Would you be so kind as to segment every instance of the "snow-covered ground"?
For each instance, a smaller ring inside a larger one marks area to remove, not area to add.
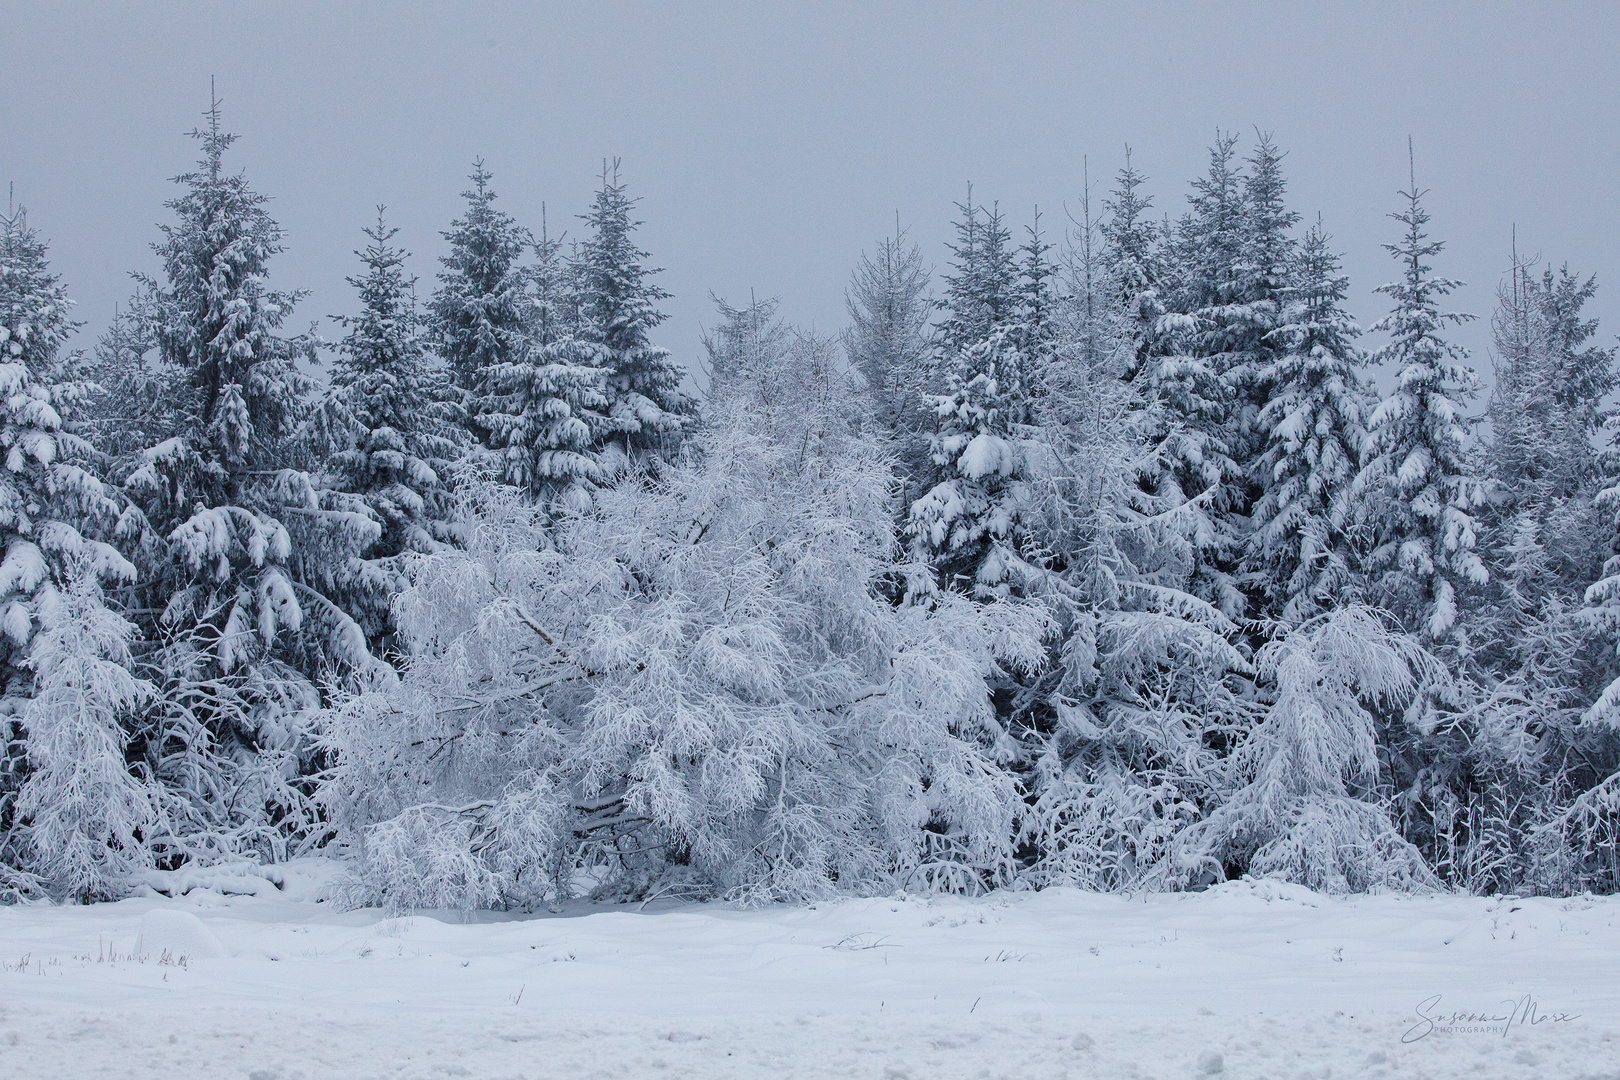
[[[393,918],[319,902],[325,870],[316,863],[251,897],[207,889],[87,908],[0,908],[0,1077],[507,1078],[679,1077],[1034,1078],[1620,1077],[1620,900],[1367,896],[1331,900],[1292,886],[1241,881],[1198,894],[1127,898],[1060,891],[987,897],[856,900],[760,910],[676,903],[465,921],[446,913]],[[1443,1023],[1458,1010],[1513,1019]]]

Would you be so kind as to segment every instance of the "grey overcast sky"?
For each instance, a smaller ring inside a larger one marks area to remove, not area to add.
[[[1106,189],[1129,143],[1161,210],[1178,216],[1217,129],[1270,130],[1286,150],[1291,204],[1311,221],[1320,210],[1352,277],[1352,310],[1365,325],[1385,310],[1372,288],[1394,276],[1382,243],[1396,239],[1396,190],[1406,185],[1408,134],[1444,252],[1436,268],[1467,283],[1454,306],[1488,317],[1516,222],[1521,249],[1599,276],[1603,341],[1620,331],[1620,63],[1620,3],[1181,4],[744,4],[56,3],[1,1],[6,59],[0,65],[0,180],[11,180],[78,302],[87,346],[129,290],[128,271],[148,268],[171,177],[191,167],[196,149],[183,133],[200,122],[214,75],[228,126],[243,136],[232,154],[287,231],[287,251],[272,268],[276,285],[311,290],[297,322],[350,311],[361,228],[385,202],[427,293],[473,157],[486,158],[505,208],[536,229],[545,202],[553,234],[587,206],[603,156],[618,156],[646,223],[640,235],[673,295],[659,339],[690,364],[712,313],[707,296],[779,295],[790,320],[828,332],[844,324],[843,290],[858,253],[893,228],[896,213],[939,268],[954,208],[971,180],[977,200],[998,201],[1020,230],[1037,204],[1054,230],[1077,208],[1086,157],[1094,188]],[[1459,334],[1485,371],[1485,318]]]

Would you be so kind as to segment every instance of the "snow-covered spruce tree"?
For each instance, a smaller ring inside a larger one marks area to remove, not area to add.
[[[1493,523],[1526,513],[1540,525],[1561,585],[1590,583],[1607,553],[1594,496],[1602,486],[1603,466],[1599,449],[1604,401],[1617,385],[1614,347],[1602,348],[1593,343],[1598,321],[1583,317],[1583,309],[1596,293],[1595,277],[1581,278],[1564,266],[1557,275],[1547,268],[1537,280],[1521,262],[1498,292],[1498,305],[1492,321],[1494,383],[1490,402],[1491,438],[1486,457],[1490,476],[1499,489],[1484,516]]]
[[[1209,878],[1201,866],[1178,859],[1179,837],[1218,799],[1222,783],[1216,747],[1230,743],[1251,719],[1234,676],[1248,670],[1233,642],[1238,629],[1214,607],[1184,591],[1196,558],[1193,527],[1175,488],[1160,481],[1171,460],[1162,405],[1151,391],[1151,372],[1139,370],[1140,324],[1131,285],[1116,275],[1128,265],[1098,248],[1088,213],[1071,251],[1068,288],[1057,308],[1055,349],[1029,450],[1040,498],[1038,531],[1049,559],[1040,594],[1058,624],[1054,655],[1036,689],[1046,707],[1020,730],[1029,807],[1022,818],[1020,838],[1031,858],[1020,880],[1030,886],[1065,884],[1103,890],[1183,887]]]
[[[523,333],[504,360],[492,362],[478,373],[468,407],[473,427],[480,432],[490,460],[504,482],[526,489],[544,505],[579,508],[588,504],[597,484],[607,476],[592,445],[613,428],[605,413],[608,403],[606,385],[610,356],[605,346],[581,335],[579,273],[561,259],[559,243],[544,232],[535,244],[536,263],[526,268]]]
[[[1584,620],[1615,641],[1620,651],[1620,553],[1607,559],[1601,577],[1584,592],[1584,601],[1588,606],[1582,613]],[[1585,715],[1587,723],[1602,724],[1620,731],[1620,673],[1612,662],[1607,673],[1612,676]],[[1611,542],[1616,550],[1620,552],[1620,470],[1613,470],[1608,477],[1610,483],[1600,491],[1596,499],[1597,505],[1611,515],[1610,533],[1617,538]]]
[[[875,252],[863,252],[845,294],[850,324],[843,337],[844,348],[873,403],[874,419],[891,437],[903,483],[909,484],[927,469],[927,437],[936,421],[925,397],[931,388],[931,316],[934,306],[929,296],[930,274],[918,245],[906,242],[906,233],[897,226],[896,235],[879,241]],[[909,503],[909,491],[902,493],[902,503]]]
[[[1179,420],[1183,434],[1172,445],[1179,459],[1178,484],[1187,495],[1199,494],[1208,524],[1194,590],[1234,618],[1247,614],[1263,585],[1261,572],[1246,564],[1249,513],[1258,494],[1253,485],[1253,467],[1264,448],[1256,420],[1270,393],[1264,379],[1279,351],[1275,338],[1296,247],[1289,233],[1299,217],[1285,206],[1280,153],[1268,135],[1261,134],[1245,173],[1233,165],[1236,136],[1217,136],[1206,176],[1194,181],[1190,212],[1180,220],[1172,245],[1172,313],[1160,323],[1180,347],[1158,364],[1158,387]]]
[[[970,202],[962,206],[947,284],[947,316],[940,328],[936,375],[943,385],[930,398],[937,426],[929,441],[930,468],[923,478],[924,493],[911,504],[907,528],[918,558],[934,566],[942,582],[953,587],[960,584],[985,595],[1001,594],[1035,571],[1024,559],[1029,533],[1023,522],[1033,502],[1020,445],[1032,417],[1039,376],[1019,345],[1019,272],[999,210],[985,213]]]
[[[137,453],[161,440],[172,427],[176,404],[168,393],[169,379],[161,364],[152,335],[155,320],[139,309],[148,299],[138,292],[128,306],[117,307],[111,324],[96,343],[82,370],[91,382],[73,425],[116,467],[128,463]]]
[[[1443,243],[1430,240],[1425,228],[1430,218],[1414,180],[1406,193],[1407,209],[1391,216],[1407,228],[1400,243],[1385,245],[1401,266],[1402,280],[1377,288],[1394,301],[1394,310],[1371,329],[1391,336],[1370,358],[1370,363],[1394,370],[1396,386],[1371,412],[1357,485],[1364,494],[1374,533],[1368,563],[1372,599],[1398,615],[1406,627],[1432,641],[1447,640],[1456,624],[1463,589],[1484,584],[1488,573],[1476,550],[1475,510],[1483,503],[1483,486],[1470,473],[1463,444],[1470,422],[1461,409],[1479,388],[1479,377],[1467,363],[1467,350],[1440,337],[1445,328],[1473,317],[1441,311],[1436,303],[1460,284],[1434,275],[1429,260],[1443,249]]]
[[[1040,213],[1036,207],[1033,224],[1027,227],[1027,240],[1018,250],[1018,268],[1017,301],[1009,321],[1013,343],[1024,366],[1021,381],[1034,386],[1052,364],[1057,330],[1057,308],[1059,300],[1056,288],[1058,269],[1048,258],[1053,246],[1046,242],[1040,229]]]
[[[1620,553],[1607,560],[1600,578],[1585,591],[1581,619],[1608,640],[1609,647],[1603,650],[1602,688],[1580,719],[1584,735],[1604,740],[1609,774],[1543,821],[1538,831],[1538,848],[1558,853],[1560,874],[1548,874],[1552,890],[1571,892],[1585,888],[1610,893],[1620,891],[1620,768],[1615,767],[1620,754]],[[1612,413],[1605,426],[1610,429],[1603,461],[1604,484],[1595,501],[1609,519],[1605,532],[1613,551],[1620,552],[1620,424]]]
[[[1188,503],[1188,514],[1202,517],[1193,533],[1200,550],[1192,590],[1231,617],[1242,617],[1248,604],[1236,574],[1244,543],[1247,483],[1244,466],[1244,404],[1238,388],[1255,361],[1250,349],[1258,330],[1246,301],[1249,220],[1244,199],[1244,178],[1234,162],[1235,135],[1217,136],[1206,175],[1194,181],[1189,210],[1177,225],[1168,249],[1168,312],[1160,321],[1158,332],[1166,340],[1166,353],[1151,369],[1154,386],[1173,417],[1177,436],[1167,447],[1177,460],[1171,475]]]
[[[855,402],[828,341],[798,337],[774,365],[739,374],[711,405],[692,460],[602,491],[592,509],[547,529],[540,513],[505,488],[471,487],[468,548],[418,557],[401,605],[413,655],[399,686],[346,701],[331,722],[337,767],[323,797],[343,841],[355,849],[354,900],[395,904],[532,905],[596,886],[600,895],[644,895],[678,889],[758,900],[897,888],[971,889],[1010,880],[1016,791],[997,761],[1007,752],[990,708],[986,679],[998,665],[1037,662],[1039,619],[1025,606],[971,603],[946,591],[897,607],[886,579],[910,574],[894,531],[890,475],[878,446],[854,425]]]
[[[442,235],[450,243],[450,253],[440,258],[439,286],[429,302],[428,329],[434,347],[449,368],[452,384],[465,394],[476,393],[483,370],[510,361],[524,346],[528,279],[518,260],[531,245],[533,237],[509,215],[495,207],[496,195],[490,184],[493,177],[479,158],[471,175],[473,187],[463,193],[467,209]],[[468,417],[469,429],[476,439],[483,435]]]
[[[1016,311],[1019,297],[1019,269],[1010,231],[997,205],[987,209],[973,202],[971,186],[965,203],[956,204],[962,220],[954,224],[957,239],[950,247],[952,272],[944,276],[946,295],[937,302],[945,317],[938,328],[937,343],[940,358],[935,366],[987,339],[995,329],[1009,325]]]
[[[399,230],[386,226],[379,206],[377,224],[363,231],[371,242],[358,254],[367,268],[365,276],[346,279],[359,293],[361,314],[339,320],[349,331],[339,344],[329,389],[316,412],[331,452],[324,458],[325,485],[358,498],[382,526],[373,545],[333,572],[332,593],[363,626],[376,656],[391,647],[390,603],[398,586],[399,556],[406,551],[430,551],[449,538],[452,468],[460,453],[461,432],[445,375],[429,365],[412,279],[403,268],[408,253],[389,244]]]
[[[1488,820],[1501,826],[1510,810],[1490,760],[1501,755],[1487,751],[1507,714],[1494,707],[1488,684],[1481,684],[1463,662],[1472,649],[1463,607],[1465,597],[1486,584],[1490,575],[1477,549],[1477,512],[1485,502],[1485,487],[1474,475],[1464,443],[1470,422],[1461,410],[1480,385],[1463,349],[1440,336],[1446,328],[1470,317],[1440,312],[1438,304],[1458,283],[1434,276],[1429,260],[1443,248],[1425,232],[1429,217],[1415,182],[1403,195],[1408,208],[1393,216],[1407,228],[1401,242],[1386,246],[1402,266],[1402,280],[1378,289],[1394,300],[1395,310],[1373,328],[1391,336],[1369,361],[1394,368],[1395,386],[1371,413],[1356,485],[1368,536],[1363,562],[1368,598],[1390,612],[1445,660],[1447,678],[1427,680],[1405,720],[1391,723],[1384,732],[1390,772],[1403,817],[1403,833],[1417,845],[1444,881],[1473,889],[1496,889],[1497,872],[1481,873],[1474,856]]]
[[[1375,611],[1351,603],[1299,624],[1285,637],[1262,646],[1256,659],[1259,678],[1274,689],[1264,717],[1236,748],[1231,761],[1239,785],[1208,818],[1186,834],[1186,858],[1224,867],[1227,874],[1242,872],[1294,881],[1316,890],[1337,893],[1420,886],[1435,881],[1419,852],[1396,829],[1380,789],[1377,716],[1411,697],[1419,685],[1412,669],[1434,664],[1412,637],[1386,626]]]
[[[167,204],[177,218],[154,247],[164,269],[161,280],[137,276],[143,294],[132,312],[148,321],[138,339],[154,342],[167,405],[162,439],[138,452],[125,484],[142,512],[125,527],[142,572],[132,609],[148,645],[138,656],[159,693],[140,715],[137,750],[157,778],[183,797],[189,809],[172,857],[214,857],[246,852],[277,858],[315,823],[301,774],[311,764],[307,720],[320,698],[316,682],[375,670],[361,626],[322,595],[336,571],[376,541],[381,528],[357,496],[321,491],[307,472],[291,467],[310,383],[296,365],[315,356],[313,336],[284,337],[278,332],[300,295],[268,288],[268,262],[281,248],[282,233],[242,174],[227,173],[223,156],[236,137],[221,130],[217,101],[205,129],[191,132],[203,145],[197,170],[176,178],[183,192]]]
[[[1604,854],[1620,827],[1615,772],[1620,760],[1615,703],[1620,668],[1613,645],[1617,561],[1604,562],[1613,550],[1600,445],[1603,397],[1615,386],[1614,350],[1593,346],[1597,320],[1583,318],[1583,307],[1595,292],[1595,279],[1547,270],[1537,280],[1516,257],[1511,279],[1500,288],[1493,324],[1495,379],[1491,405],[1492,437],[1486,456],[1495,490],[1479,516],[1484,524],[1482,545],[1492,578],[1465,625],[1473,648],[1467,671],[1476,684],[1478,719],[1456,777],[1455,878],[1477,891],[1568,891],[1615,888],[1616,860]]]
[[[1582,618],[1579,589],[1561,581],[1534,515],[1523,511],[1486,529],[1491,579],[1477,608],[1464,614],[1469,649],[1458,666],[1461,708],[1445,716],[1422,747],[1426,796],[1413,820],[1430,839],[1433,863],[1446,882],[1476,893],[1562,891],[1584,887],[1569,874],[1579,859],[1548,826],[1579,794],[1600,783],[1620,760],[1620,743],[1605,725],[1582,723],[1582,714],[1600,690],[1603,670],[1613,666],[1598,630]]]
[[[98,582],[131,582],[134,566],[97,536],[109,535],[118,516],[118,504],[96,473],[96,456],[87,442],[69,430],[88,388],[74,377],[60,350],[75,326],[64,283],[48,269],[45,244],[19,208],[0,218],[0,448],[5,456],[0,475],[0,757],[0,898],[43,883],[55,893],[96,892],[93,881],[68,880],[56,871],[63,864],[81,865],[70,852],[94,841],[74,825],[76,809],[67,809],[36,837],[30,820],[44,791],[71,796],[44,777],[27,788],[34,776],[59,764],[57,754],[70,751],[49,730],[46,704],[33,704],[41,691],[42,667],[54,665],[74,643],[63,641],[65,610],[93,620],[117,619],[101,605]],[[122,771],[126,731],[115,716],[106,731]],[[78,600],[64,609],[60,595],[76,572],[83,578]],[[141,781],[125,772],[121,784],[141,789]],[[18,805],[20,788],[34,793]]]
[[[1339,274],[1340,263],[1319,223],[1308,232],[1299,252],[1294,285],[1282,291],[1281,324],[1270,335],[1275,357],[1260,377],[1270,395],[1256,416],[1257,433],[1263,448],[1254,465],[1254,486],[1260,493],[1251,513],[1250,566],[1265,602],[1264,615],[1294,626],[1346,599],[1354,574],[1347,533],[1354,520],[1350,491],[1357,473],[1369,401],[1358,375],[1361,358],[1352,344],[1359,331],[1343,308],[1348,279]]]
[[[650,254],[636,246],[634,232],[641,223],[631,218],[634,205],[618,175],[618,161],[604,168],[591,212],[582,216],[589,230],[575,258],[576,287],[579,291],[579,338],[605,351],[598,361],[606,370],[607,421],[597,438],[599,448],[615,447],[624,458],[604,461],[609,475],[652,454],[672,452],[692,405],[680,386],[686,372],[665,349],[652,344],[650,334],[666,317],[656,306],[669,295],[649,279],[659,271],[645,264]]]
[[[1147,216],[1153,200],[1139,190],[1148,178],[1132,166],[1128,147],[1125,166],[1117,174],[1116,185],[1103,205],[1106,215],[1096,228],[1101,245],[1098,255],[1102,270],[1117,292],[1117,305],[1128,321],[1133,360],[1123,377],[1132,378],[1145,371],[1164,350],[1159,321],[1166,312],[1164,296],[1165,272],[1162,231],[1160,224]]]

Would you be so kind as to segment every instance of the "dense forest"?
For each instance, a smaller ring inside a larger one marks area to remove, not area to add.
[[[940,276],[902,231],[861,255],[848,286],[848,329],[827,337],[786,325],[774,300],[721,301],[694,371],[654,342],[665,298],[616,165],[607,165],[573,242],[534,233],[504,210],[480,162],[422,297],[386,215],[356,226],[353,309],[336,341],[291,330],[301,294],[271,284],[283,233],[230,155],[216,104],[154,236],[157,263],[91,350],[67,349],[78,324],[37,227],[17,208],[0,220],[0,683],[0,898],[89,901],[130,895],[178,868],[270,863],[321,852],[344,862],[346,902],[393,907],[535,907],[568,898],[721,897],[753,903],[847,893],[1073,886],[1105,891],[1194,889],[1250,873],[1334,892],[1399,889],[1563,894],[1620,888],[1620,448],[1610,410],[1617,356],[1584,312],[1595,278],[1514,259],[1491,316],[1490,391],[1449,331],[1462,320],[1416,176],[1393,200],[1388,235],[1338,239],[1289,208],[1282,151],[1270,137],[1219,137],[1183,208],[1154,207],[1130,161],[1059,235],[1012,225],[994,202],[962,202]],[[1386,246],[1391,280],[1364,349],[1335,245]]]

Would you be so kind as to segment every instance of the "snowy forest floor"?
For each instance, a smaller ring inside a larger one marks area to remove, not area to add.
[[[717,904],[575,909],[539,916],[419,914],[395,919],[318,902],[331,867],[311,863],[253,897],[199,887],[176,899],[156,897],[88,907],[0,908],[0,1077],[17,1078],[516,1078],[1036,1078],[1620,1077],[1620,898],[1535,899],[1387,896],[1329,899],[1291,885],[1241,881],[1196,894],[1117,897],[1062,890],[981,898],[868,899],[748,911]],[[1513,1020],[1439,1022],[1460,1011]]]

